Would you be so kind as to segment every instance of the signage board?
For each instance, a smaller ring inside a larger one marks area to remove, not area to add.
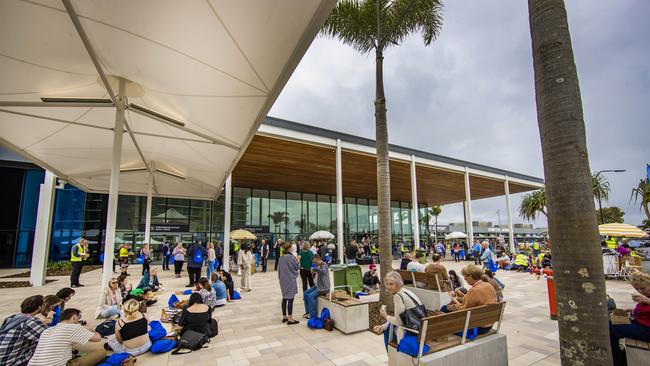
[[[246,230],[254,234],[263,234],[270,233],[270,228],[269,226],[261,225],[246,225],[241,227],[241,229]]]
[[[189,225],[177,224],[151,224],[150,229],[151,232],[189,232]],[[145,225],[141,224],[139,228],[143,233],[145,230]]]

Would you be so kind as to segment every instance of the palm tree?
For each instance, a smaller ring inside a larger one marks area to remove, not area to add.
[[[608,195],[611,190],[610,188],[610,184],[607,178],[600,172],[597,172],[592,174],[592,189],[594,196],[597,200],[601,200],[608,201]]]
[[[640,206],[644,211],[647,217],[647,221],[650,221],[650,208],[649,210],[650,202],[650,181],[647,179],[641,179],[637,187],[632,190],[632,194],[630,200],[634,199],[636,204],[640,204]]]
[[[288,218],[287,212],[282,212],[278,211],[276,212],[272,212],[274,213],[268,215],[268,219],[269,217],[275,225],[276,232],[279,236],[280,234],[280,226],[282,222],[287,222]]]
[[[563,365],[612,365],[609,339],[608,318],[604,272],[599,241],[593,191],[593,185],[589,164],[585,129],[579,85],[564,0],[528,0],[529,16],[535,79],[537,114],[544,164],[546,202],[548,213],[549,236],[553,241],[553,266],[557,301],[561,359]]]
[[[519,209],[519,216],[529,221],[536,219],[537,215],[541,213],[545,216],[548,216],[546,210],[546,197],[544,188],[540,189],[525,195],[522,199]]]
[[[382,279],[387,272],[392,270],[390,188],[388,133],[386,107],[383,80],[383,53],[389,46],[398,45],[411,34],[418,31],[422,32],[425,45],[429,45],[439,34],[442,19],[440,14],[441,6],[439,0],[343,0],[338,2],[333,11],[326,21],[321,32],[328,36],[339,39],[361,53],[366,54],[374,50],[376,67],[375,113],[376,133],[378,218],[380,254],[380,270]],[[382,303],[392,309],[392,299],[382,285],[380,297]]]
[[[438,220],[438,216],[441,214],[442,210],[441,206],[433,206],[428,208],[429,215],[431,216],[431,215],[435,217],[435,224],[434,239],[434,243],[437,243],[437,232]]]

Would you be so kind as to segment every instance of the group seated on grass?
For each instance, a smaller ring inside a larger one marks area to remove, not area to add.
[[[155,292],[161,293],[162,287],[154,268],[150,274],[147,270],[135,290],[127,281],[124,275],[111,279],[100,296],[100,303],[95,313],[95,318],[104,320],[93,330],[87,327],[80,310],[67,306],[77,291],[71,288],[63,288],[54,295],[35,295],[22,300],[20,312],[4,319],[0,328],[0,365],[96,365],[109,358],[120,360],[125,357],[133,357],[149,351],[156,353],[168,352],[180,346],[179,340],[185,337],[198,339],[200,345],[218,334],[218,323],[213,317],[213,309],[226,305],[235,293],[231,275],[226,272],[214,272],[210,282],[206,277],[201,278],[195,289],[189,290],[189,298],[176,304],[175,315],[172,320],[171,331],[166,330],[159,321],[149,321],[146,315],[147,307],[156,303]],[[107,352],[113,353],[110,357]]]

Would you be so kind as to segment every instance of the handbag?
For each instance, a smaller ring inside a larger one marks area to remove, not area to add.
[[[95,331],[103,337],[107,337],[107,336],[115,334],[115,330],[116,320],[107,320],[99,324],[95,329]]]
[[[209,342],[208,335],[189,329],[183,332],[178,342],[178,348],[171,353],[174,354],[184,354],[190,352],[180,352],[182,348],[192,351],[201,349],[205,344]]]
[[[218,335],[218,324],[216,320],[217,319],[211,318],[209,323],[208,324],[208,331],[207,336],[210,338],[212,338]]]
[[[413,302],[415,305],[414,307],[404,310],[399,316],[402,323],[405,327],[418,331],[420,330],[420,323],[422,318],[426,317],[426,309],[424,305],[419,303],[409,294],[405,292]],[[396,293],[399,295],[406,307],[404,300],[400,293]],[[410,334],[417,334],[410,331],[406,331]]]

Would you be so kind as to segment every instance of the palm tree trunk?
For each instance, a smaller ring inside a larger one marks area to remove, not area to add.
[[[549,235],[553,243],[553,265],[557,300],[561,355],[562,365],[612,365],[611,357],[603,264],[599,244],[596,214],[593,200],[592,181],[588,158],[585,129],[579,86],[572,48],[564,0],[529,0],[529,15],[535,76],[535,86],[538,122],[542,147],[546,185]]]
[[[377,191],[378,213],[379,236],[380,256],[380,277],[384,283],[383,279],[386,273],[392,271],[392,232],[390,204],[390,180],[388,146],[388,135],[386,109],[386,103],[384,94],[383,79],[383,56],[382,51],[376,50],[376,89],[375,110],[376,132],[377,172]],[[392,312],[392,298],[387,292],[383,284],[381,288],[380,299],[381,303],[386,305]]]

